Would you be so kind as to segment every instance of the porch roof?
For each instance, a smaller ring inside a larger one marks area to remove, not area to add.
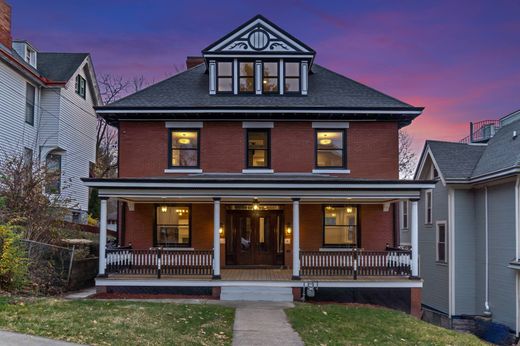
[[[335,176],[318,174],[285,174],[281,173],[269,174],[218,174],[205,173],[171,177],[167,176],[156,177],[103,179],[95,178],[83,178],[85,185],[89,187],[99,188],[99,197],[117,197],[131,199],[175,198],[180,197],[204,200],[210,198],[218,197],[231,199],[263,198],[273,200],[288,200],[292,198],[313,199],[321,199],[325,198],[382,200],[386,201],[394,199],[419,199],[421,189],[432,189],[435,185],[436,181],[386,180],[380,180],[345,178]]]

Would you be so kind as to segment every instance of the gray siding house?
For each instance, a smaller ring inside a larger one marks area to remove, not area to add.
[[[512,116],[506,116],[507,122],[502,123],[493,135],[480,142],[459,143],[435,141],[426,141],[414,179],[438,179],[436,189],[424,191],[419,202],[419,233],[420,275],[424,280],[422,302],[425,310],[448,318],[450,322],[464,315],[480,315],[491,316],[493,321],[507,326],[518,335],[519,329],[519,292],[520,248],[519,244],[520,172],[520,123],[518,119],[511,121]]]

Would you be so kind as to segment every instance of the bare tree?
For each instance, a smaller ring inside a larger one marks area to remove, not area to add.
[[[416,153],[413,151],[412,146],[413,139],[405,130],[399,130],[399,173],[401,179],[411,179],[414,173],[416,164]]]

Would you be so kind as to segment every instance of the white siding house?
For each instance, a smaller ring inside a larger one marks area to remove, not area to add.
[[[51,53],[39,52],[26,41],[10,41],[10,23],[0,23],[0,62],[0,157],[16,153],[32,153],[33,158],[45,163],[50,160],[61,168],[61,180],[58,189],[52,193],[59,193],[72,200],[70,219],[76,222],[85,222],[87,217],[89,190],[81,183],[80,178],[89,176],[90,163],[95,163],[96,127],[97,122],[94,107],[101,104],[100,96],[90,55],[86,53]]]

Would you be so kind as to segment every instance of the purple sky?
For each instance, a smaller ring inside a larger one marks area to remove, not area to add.
[[[414,138],[417,149],[421,147],[425,138],[456,140],[468,135],[468,121],[494,119],[520,108],[520,1],[511,0],[467,1],[298,1],[265,0],[261,1],[182,1],[92,0],[86,1],[64,0],[7,0],[13,6],[13,30],[15,39],[28,39],[41,51],[91,52],[97,74],[108,73],[129,77],[143,75],[148,82],[159,81],[183,68],[186,55],[200,55],[200,50],[255,15],[262,14],[316,50],[316,62],[416,106],[423,106],[427,109],[408,129]]]

